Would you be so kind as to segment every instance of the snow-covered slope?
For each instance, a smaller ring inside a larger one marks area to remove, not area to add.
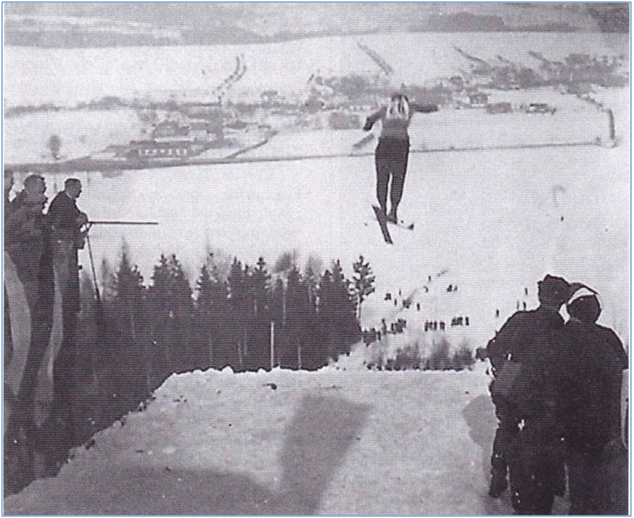
[[[9,107],[50,102],[71,105],[111,96],[129,98],[168,98],[172,96],[179,100],[189,100],[209,95],[234,69],[236,56],[242,55],[247,68],[246,76],[231,90],[230,99],[239,100],[247,96],[258,98],[261,92],[272,88],[289,97],[301,94],[310,76],[317,73],[325,77],[379,72],[377,65],[358,46],[359,41],[369,46],[395,69],[391,84],[421,84],[429,80],[448,77],[469,68],[469,62],[456,51],[454,46],[482,59],[496,61],[498,56],[536,69],[540,63],[528,55],[529,51],[537,52],[554,61],[559,61],[573,53],[627,55],[629,47],[627,35],[618,34],[538,33],[498,33],[397,33],[356,36],[315,38],[265,45],[178,47],[129,47],[98,49],[46,49],[5,46],[3,53],[5,105]]]
[[[500,502],[486,497],[490,450],[496,421],[487,391],[487,378],[480,363],[474,372],[369,372],[362,366],[363,346],[339,364],[313,373],[284,371],[235,374],[229,371],[196,372],[173,376],[163,384],[146,410],[132,414],[96,436],[86,447],[75,449],[73,457],[56,478],[36,481],[20,494],[5,498],[4,514],[102,515],[107,514],[213,515],[294,514],[353,515],[475,515],[512,514],[507,494]],[[556,511],[561,515],[566,509],[565,500],[558,499]]]

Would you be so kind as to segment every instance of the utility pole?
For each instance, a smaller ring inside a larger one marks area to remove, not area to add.
[[[274,367],[275,362],[274,357],[275,359],[275,323],[273,320],[270,324],[270,369],[272,370]]]

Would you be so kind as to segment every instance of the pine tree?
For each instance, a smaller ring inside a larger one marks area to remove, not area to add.
[[[317,317],[318,325],[322,335],[325,337],[325,347],[321,355],[324,361],[329,357],[333,358],[336,357],[335,344],[336,340],[335,333],[336,320],[335,311],[335,301],[332,275],[330,271],[326,270],[320,279],[318,290],[318,304],[317,309],[318,313]]]
[[[297,251],[295,250],[291,252],[284,252],[277,260],[274,267],[273,272],[276,273],[284,273],[290,270],[296,264],[297,260]]]
[[[267,295],[271,276],[268,272],[266,263],[262,257],[260,257],[252,274],[252,284],[254,307],[254,313],[259,320],[264,320],[268,321],[268,304]]]
[[[284,281],[282,277],[277,277],[275,281],[269,289],[268,304],[272,321],[273,321],[281,328],[285,322],[285,292]]]
[[[118,269],[114,277],[113,289],[114,293],[114,306],[117,310],[119,316],[118,320],[120,324],[126,322],[121,330],[125,336],[129,336],[134,343],[137,339],[137,328],[145,323],[145,307],[146,289],[143,283],[144,280],[136,265],[131,265],[128,246],[124,243],[122,247],[121,257]]]
[[[202,266],[200,275],[196,285],[197,296],[196,303],[196,327],[202,335],[203,348],[206,352],[206,359],[200,367],[210,366],[223,367],[231,363],[231,353],[225,349],[228,341],[224,327],[224,323],[229,319],[230,315],[228,301],[228,289],[226,283],[219,278],[217,268],[212,264]]]
[[[153,283],[149,290],[149,302],[153,329],[152,340],[160,353],[159,371],[161,377],[180,370],[187,370],[193,362],[190,352],[186,349],[192,329],[193,307],[192,292],[182,267],[175,254],[168,258],[162,254],[158,265],[154,267]]]
[[[355,274],[353,277],[354,289],[358,304],[359,310],[359,319],[361,316],[361,308],[364,301],[369,295],[375,292],[374,282],[376,277],[372,275],[372,270],[368,262],[364,262],[364,258],[361,254],[357,262],[353,263],[353,267]]]
[[[306,369],[316,369],[324,365],[325,361],[325,347],[326,339],[318,318],[319,290],[319,276],[317,272],[314,268],[318,268],[319,260],[311,257],[307,264],[303,278],[303,282],[307,295],[308,302],[307,311],[306,326],[304,330],[305,335],[301,357],[302,361],[301,368]]]
[[[113,403],[120,411],[132,408],[155,388],[152,378],[152,359],[150,354],[147,306],[147,292],[142,275],[137,266],[132,264],[127,244],[123,242],[118,269],[111,277],[110,287],[112,300],[109,305],[109,313],[115,324],[114,328],[116,335],[113,340],[113,346],[110,350],[110,370],[107,383],[112,383],[112,390],[107,392],[118,395]]]
[[[283,277],[278,276],[272,284],[269,290],[268,299],[269,312],[271,321],[274,325],[274,338],[275,358],[274,363],[278,365],[279,352],[284,350],[286,341],[285,330],[285,303],[286,295]]]
[[[152,280],[153,282],[149,289],[149,295],[151,304],[152,318],[156,324],[158,323],[157,319],[161,321],[165,320],[169,317],[170,297],[170,277],[168,259],[164,254],[161,254],[158,265],[155,265]]]
[[[60,153],[62,145],[61,138],[56,134],[52,134],[47,143],[47,148],[49,149],[54,160],[60,160],[61,156]]]
[[[248,281],[250,318],[248,325],[248,344],[247,365],[249,369],[267,368],[270,364],[270,331],[271,313],[268,302],[268,295],[271,276],[268,272],[264,258],[260,257],[255,268],[249,269]]]
[[[228,291],[226,283],[219,279],[218,273],[215,266],[203,265],[201,269],[201,273],[196,285],[197,296],[196,305],[198,312],[204,315],[212,315],[226,309],[228,297]]]
[[[305,268],[304,278],[308,288],[309,292],[309,298],[312,304],[316,307],[317,301],[317,289],[319,282],[319,276],[312,263],[310,261]]]
[[[238,362],[236,367],[242,370],[245,368],[245,356],[248,352],[247,347],[248,332],[247,327],[249,321],[250,311],[248,307],[248,283],[241,263],[236,257],[232,263],[228,279],[229,301],[232,312],[230,335],[230,342],[236,349]]]
[[[103,258],[101,265],[101,277],[103,285],[101,292],[101,297],[102,301],[106,303],[112,301],[114,298],[116,293],[115,284],[116,280],[115,275],[107,259]]]
[[[186,326],[190,322],[193,315],[194,304],[192,296],[192,290],[182,265],[175,255],[172,254],[168,263],[171,285],[171,292],[173,299],[171,312],[171,316],[179,326]]]
[[[242,263],[235,257],[232,263],[228,279],[228,283],[230,303],[233,310],[238,313],[242,312],[244,309],[244,305],[247,298],[246,293],[245,275],[242,267]]]
[[[296,266],[293,266],[288,273],[287,282],[286,305],[288,339],[289,349],[286,353],[286,360],[291,366],[302,367],[302,351],[305,346],[310,318],[310,303],[308,287],[301,277],[300,273]]]
[[[336,344],[335,359],[338,353],[348,353],[350,345],[358,335],[358,323],[356,318],[357,310],[354,294],[350,290],[350,282],[345,277],[339,260],[333,261],[332,272],[331,303],[333,307],[332,331],[335,337]]]

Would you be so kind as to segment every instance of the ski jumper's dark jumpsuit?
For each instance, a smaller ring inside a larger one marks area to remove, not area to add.
[[[413,113],[430,113],[438,110],[438,105],[421,105],[411,102],[409,106],[409,112],[407,118],[387,118],[387,108],[383,107],[368,117],[363,129],[367,131],[371,130],[375,122],[380,119],[382,123],[381,133],[375,153],[375,162],[377,178],[376,191],[379,204],[383,212],[387,214],[388,181],[392,178],[390,197],[391,205],[391,214],[396,220],[396,212],[402,197],[404,182],[406,176],[410,143],[408,129]]]

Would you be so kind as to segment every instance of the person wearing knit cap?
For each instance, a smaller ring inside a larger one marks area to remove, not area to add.
[[[390,222],[398,223],[398,206],[401,200],[407,168],[410,143],[408,132],[408,128],[414,113],[429,113],[438,111],[438,105],[421,105],[414,102],[410,102],[407,96],[401,93],[394,93],[391,97],[389,104],[381,108],[367,118],[363,130],[370,131],[375,123],[380,119],[382,124],[381,133],[375,153],[375,163],[377,178],[376,191],[380,208]],[[392,179],[391,183],[390,198],[391,205],[390,212],[387,214],[387,202],[390,179]]]
[[[627,457],[621,438],[621,383],[623,371],[628,368],[628,358],[621,341],[614,331],[597,323],[601,310],[601,304],[596,291],[582,284],[574,284],[567,308],[570,319],[564,327],[564,333],[568,341],[569,354],[562,356],[556,369],[560,374],[558,391],[560,395],[566,447],[570,500],[570,514],[591,515],[628,514],[627,461],[622,462],[619,476],[619,464],[612,461]],[[607,464],[615,464],[608,470],[601,469]]]
[[[538,283],[539,306],[536,310],[519,311],[510,317],[487,346],[487,353],[491,363],[494,376],[490,389],[498,420],[491,460],[491,472],[492,476],[489,495],[496,499],[508,488],[507,471],[511,487],[513,507],[518,514],[550,514],[555,494],[563,493],[564,477],[563,456],[545,451],[552,445],[549,428],[551,423],[550,416],[540,415],[541,402],[533,400],[532,394],[538,393],[534,386],[538,381],[533,376],[539,364],[546,360],[558,345],[553,339],[555,333],[563,329],[564,321],[559,311],[569,296],[570,285],[564,278],[547,275]],[[537,419],[526,420],[529,414],[538,415]]]

